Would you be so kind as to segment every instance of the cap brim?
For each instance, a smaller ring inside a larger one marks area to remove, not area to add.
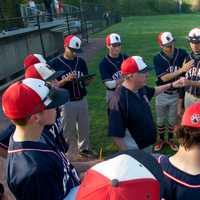
[[[138,72],[139,73],[146,73],[150,71],[149,67],[145,67],[144,69]]]
[[[69,92],[65,89],[63,89],[55,87],[51,87],[50,91],[48,96],[51,101],[46,107],[46,109],[49,109],[56,108],[64,104],[68,101],[69,101]]]
[[[171,45],[175,43],[175,39],[172,40],[172,41],[162,46],[167,47],[173,46]]]
[[[110,45],[115,46],[121,46],[121,42],[117,42],[119,43],[113,43]]]
[[[76,49],[69,47],[68,47],[70,50],[76,53],[82,53],[84,51],[80,48],[81,49]]]
[[[64,71],[54,71],[56,72],[45,80],[46,81],[50,81],[54,80],[58,78],[63,74],[66,72]]]
[[[187,39],[189,43],[193,43],[196,44],[200,43],[200,38],[192,38],[188,37]]]

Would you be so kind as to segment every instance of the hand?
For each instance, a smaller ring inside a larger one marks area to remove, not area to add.
[[[95,76],[90,78],[89,78],[85,80],[84,79],[84,84],[87,86],[88,85],[93,81],[95,80]]]
[[[75,74],[71,74],[67,76],[66,75],[65,80],[66,82],[73,81],[75,78],[76,80],[76,75]]]
[[[194,62],[194,60],[191,60],[187,62],[186,61],[185,59],[181,69],[182,73],[187,72],[192,66],[193,68]]]
[[[181,77],[181,78],[176,81],[175,81],[172,83],[174,88],[184,87],[189,85],[190,84],[190,80],[186,79],[185,77]]]

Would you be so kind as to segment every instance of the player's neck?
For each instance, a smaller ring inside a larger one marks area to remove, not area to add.
[[[64,53],[63,56],[65,59],[70,60],[74,60],[76,56],[67,54],[68,53]]]
[[[114,58],[118,58],[120,54],[114,54],[111,52],[108,53],[109,57]]]
[[[125,80],[122,84],[124,87],[134,92],[138,91],[139,88],[134,84],[132,83],[130,84],[128,80]]]
[[[16,129],[13,135],[13,140],[17,142],[30,141],[37,141],[40,137],[42,133],[42,131],[44,127],[38,125],[34,126],[24,126],[24,127],[16,125]]]
[[[171,157],[170,156],[170,161],[174,166],[187,173],[192,175],[196,175],[200,174],[200,149],[199,147],[195,147],[187,151],[185,148],[181,147],[179,147],[179,149],[177,153]]]

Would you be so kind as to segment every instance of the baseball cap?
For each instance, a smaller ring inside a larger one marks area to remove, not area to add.
[[[102,200],[106,199],[119,200],[119,199],[128,200],[132,199],[139,200],[151,199],[152,200],[159,200],[163,196],[164,188],[164,183],[162,170],[158,163],[156,159],[151,156],[151,155],[139,150],[130,150],[126,151],[123,151],[113,156],[102,162],[97,164],[91,168],[86,172],[81,184],[74,195],[73,199],[69,193],[70,199],[79,200]],[[68,200],[68,198],[65,199]]]
[[[82,51],[81,46],[81,41],[77,36],[73,35],[68,35],[68,36],[64,38],[64,47],[67,47],[73,51],[77,53],[83,52]]]
[[[26,56],[24,60],[24,64],[23,62],[24,66],[24,68],[27,69],[28,67],[37,63],[46,63],[46,61],[42,55],[40,54],[30,54]]]
[[[200,28],[193,28],[189,33],[187,39],[190,43],[200,43]]]
[[[172,44],[175,40],[170,32],[160,32],[157,39],[159,45],[162,47],[164,46],[167,47],[171,46]]]
[[[183,115],[181,124],[184,126],[193,127],[200,128],[200,103],[197,103],[193,104],[187,108],[186,109]]]
[[[64,104],[68,99],[68,94],[67,90],[63,89],[57,88],[52,87],[46,83],[42,80],[32,78],[28,78],[21,81],[17,82],[13,84],[9,87],[7,89],[4,93],[2,97],[2,106],[4,114],[10,119],[23,119],[28,117],[36,113],[42,112],[43,110],[48,109],[59,107],[59,106]]]
[[[131,57],[130,57],[123,61],[121,65],[121,71],[122,75],[133,74],[138,72],[140,73],[144,73],[148,71],[148,67],[147,66],[144,62],[142,58],[143,57],[137,56],[133,56]]]
[[[106,40],[106,45],[111,46],[109,45],[118,44],[120,45],[121,43],[121,39],[119,34],[115,33],[110,33],[112,34],[107,35]]]
[[[41,79],[45,81],[50,81],[55,79],[61,76],[64,72],[65,71],[56,71],[49,66],[48,64],[44,63],[38,63],[33,65],[32,65],[27,68],[25,72],[25,78],[36,78]]]

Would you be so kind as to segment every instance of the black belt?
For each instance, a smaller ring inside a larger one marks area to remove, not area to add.
[[[73,98],[69,100],[71,101],[79,101],[83,99],[85,97],[83,96],[79,98]]]
[[[177,94],[177,93],[176,89],[175,91],[164,91],[164,93],[170,95]]]

